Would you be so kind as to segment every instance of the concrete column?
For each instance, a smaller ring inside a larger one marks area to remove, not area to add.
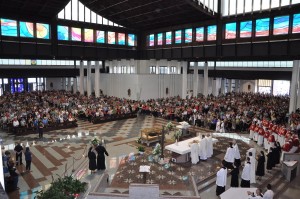
[[[223,77],[221,80],[221,94],[225,94],[225,81],[226,81]]]
[[[136,63],[134,59],[130,59],[129,63],[130,67],[130,74],[131,72],[131,67],[135,68],[134,69],[134,72],[132,73],[138,74],[137,65],[134,63]]]
[[[205,62],[204,65],[204,78],[203,91],[203,95],[206,97],[208,94],[208,62]]]
[[[87,61],[87,94],[88,98],[92,93],[91,84],[91,61]]]
[[[198,91],[199,80],[198,69],[199,69],[198,62],[195,62],[194,67],[193,82],[193,96],[196,97],[197,97]]]
[[[177,72],[176,70],[177,74],[181,74],[181,62],[178,61],[177,64]]]
[[[73,80],[73,94],[76,94],[77,90],[77,77],[74,77]]]
[[[117,73],[121,73],[121,61],[117,61]]]
[[[229,79],[228,82],[228,91],[226,92],[232,92],[232,79]]]
[[[99,61],[95,61],[95,97],[100,97],[100,66]]]
[[[80,74],[79,85],[80,83],[79,87],[79,91],[81,95],[84,95],[84,65],[83,61],[80,61]]]
[[[181,64],[183,68],[182,81],[182,98],[184,98],[185,100],[187,93],[187,63],[186,61],[182,61]]]
[[[68,78],[65,77],[63,78],[62,79],[62,90],[66,90],[66,79]]]
[[[299,71],[300,73],[299,67],[300,61],[298,60],[294,60],[293,63],[292,77],[290,93],[290,98],[289,111],[290,113],[295,111],[298,103],[297,102],[297,91],[299,92],[298,86],[299,78]]]
[[[113,62],[112,61],[108,61],[109,67],[109,73],[112,73],[110,74],[114,73],[113,68]]]
[[[156,74],[159,74],[159,60],[156,60]]]
[[[71,91],[71,77],[67,78],[68,83],[67,84],[67,90],[70,91]]]
[[[169,74],[171,74],[171,61],[167,61],[167,66]]]
[[[239,92],[240,82],[240,80],[235,79],[235,90],[234,90],[237,94]]]

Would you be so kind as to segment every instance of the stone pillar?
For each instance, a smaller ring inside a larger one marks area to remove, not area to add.
[[[167,61],[167,66],[169,74],[172,74],[171,69],[171,61]]]
[[[235,90],[234,90],[237,94],[239,92],[240,82],[240,80],[235,79]]]
[[[67,78],[68,81],[67,86],[67,90],[70,91],[71,91],[71,77]]]
[[[186,61],[182,61],[181,64],[183,68],[182,81],[182,98],[184,98],[185,100],[187,93],[187,63]]]
[[[208,94],[208,62],[205,62],[204,65],[204,79],[203,90],[203,94],[206,98]]]
[[[74,77],[73,80],[73,94],[76,94],[77,90],[77,77]]]
[[[81,95],[84,95],[84,62],[82,61],[80,61],[80,74],[79,85],[80,83],[79,88],[79,90]]]
[[[221,80],[221,94],[225,94],[225,81],[226,81],[223,77]]]
[[[199,80],[198,69],[199,69],[198,62],[195,62],[194,67],[193,82],[193,96],[196,97],[197,97],[198,91]]]
[[[156,60],[156,74],[159,74],[159,60]]]
[[[290,113],[295,111],[298,103],[297,102],[297,90],[299,94],[298,84],[299,78],[299,74],[300,70],[299,69],[300,61],[298,60],[294,60],[293,62],[292,79],[291,81],[290,96],[289,111]],[[300,100],[299,98],[298,102]]]
[[[91,86],[91,61],[87,61],[87,94],[88,98],[92,93]]]
[[[228,82],[228,91],[226,92],[232,92],[232,79],[229,79]]]
[[[95,61],[95,97],[100,97],[100,66],[99,61]]]
[[[66,79],[68,78],[65,77],[63,78],[62,79],[62,90],[66,90]]]
[[[177,74],[181,74],[181,62],[178,61],[177,66],[177,72],[176,70]]]
[[[121,61],[117,61],[117,73],[121,73]]]

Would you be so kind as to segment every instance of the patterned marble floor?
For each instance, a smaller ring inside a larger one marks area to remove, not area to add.
[[[68,175],[72,174],[72,170],[79,171],[77,177],[89,182],[93,185],[101,175],[101,172],[91,175],[88,170],[88,161],[86,157],[86,151],[90,141],[95,135],[105,140],[107,150],[110,155],[106,160],[107,168],[107,173],[109,174],[111,185],[105,192],[114,192],[117,190],[123,193],[128,193],[127,187],[122,188],[117,186],[114,187],[113,180],[117,174],[119,166],[127,155],[131,152],[137,152],[136,147],[132,144],[138,137],[141,128],[146,128],[165,125],[167,121],[160,119],[155,119],[149,116],[140,116],[136,118],[111,122],[100,124],[93,124],[86,121],[79,121],[77,128],[58,130],[46,133],[41,141],[36,134],[32,134],[21,136],[16,136],[0,131],[0,137],[5,150],[10,150],[14,156],[13,150],[16,142],[20,142],[25,146],[30,146],[33,155],[32,168],[32,173],[23,173],[25,166],[23,165],[16,167],[21,174],[19,181],[20,190],[9,193],[9,198],[13,199],[22,198],[20,199],[34,198],[34,192],[48,187],[51,181],[59,176]],[[226,141],[220,143],[217,150],[220,151],[213,160],[218,165],[220,159],[224,156],[224,150],[226,142],[230,139],[239,139],[241,143],[246,143],[250,141],[242,136],[234,134],[223,134],[222,137],[227,136]],[[203,177],[204,168],[217,169],[217,165],[211,166],[208,161],[191,168],[190,172],[194,172],[194,175],[197,176],[196,181],[201,181]],[[207,188],[201,190],[201,194],[202,198],[215,198],[213,184],[208,184]],[[161,194],[170,195],[180,195],[184,191],[167,191],[163,190]],[[194,128],[195,131],[205,133],[206,129]],[[262,184],[263,185],[268,181],[273,179],[270,174]],[[247,145],[240,147],[246,151]],[[187,191],[186,195],[192,194]],[[221,136],[216,133],[215,136]]]

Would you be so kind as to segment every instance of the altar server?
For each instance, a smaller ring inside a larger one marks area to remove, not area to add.
[[[230,142],[225,155],[224,158],[225,166],[230,169],[233,169],[233,166],[235,154],[235,149],[233,147],[232,143]]]
[[[207,158],[208,158],[212,157],[213,153],[213,147],[212,136],[209,134],[207,134],[206,137],[206,144],[207,150],[206,148],[207,154]]]
[[[193,140],[193,143],[191,145],[191,160],[192,164],[197,164],[199,161],[199,146],[196,140]]]
[[[255,157],[253,157],[252,152],[249,152],[250,164],[251,164],[250,175],[250,183],[253,184],[251,183],[256,183],[255,174],[255,169],[256,169],[255,165],[256,161]]]
[[[235,152],[234,159],[235,164],[238,168],[241,164],[241,162],[240,157],[241,159],[240,152],[238,146],[235,139],[234,141],[233,139],[233,147]]]
[[[206,145],[207,145],[205,137],[205,135],[202,135],[202,139],[200,141],[199,146],[200,144],[199,149],[199,154],[200,160],[207,160],[207,153],[206,149],[207,149]]]
[[[217,187],[216,188],[216,195],[218,196],[222,194],[222,193],[226,191],[225,190],[227,179],[227,169],[224,165],[223,163],[223,167],[221,167],[219,171],[218,171],[216,175],[217,175],[216,182]]]
[[[250,172],[251,170],[250,159],[251,158],[247,157],[247,160],[243,169],[241,177],[242,181],[241,179],[241,187],[250,188]]]

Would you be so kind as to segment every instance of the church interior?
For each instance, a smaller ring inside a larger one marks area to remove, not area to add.
[[[112,199],[116,198],[171,199],[243,199],[254,198],[295,199],[300,193],[300,84],[300,0],[101,0],[1,0],[0,5],[0,146],[0,196],[4,199],[70,199]]]

